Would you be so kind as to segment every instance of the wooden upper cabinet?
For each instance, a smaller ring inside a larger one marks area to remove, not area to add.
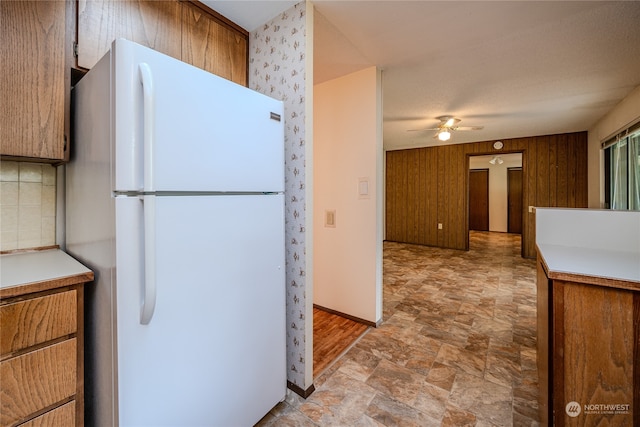
[[[78,0],[78,67],[91,69],[97,62],[109,49],[114,39],[122,37],[181,60],[181,5],[176,1],[158,1],[130,0],[125,1],[103,0]]]
[[[43,161],[59,161],[65,159],[66,147],[64,132],[65,126],[65,32],[66,3],[58,1],[0,1],[0,56],[2,60],[2,71],[0,75],[0,94],[3,106],[0,118],[0,154],[4,156],[37,158]]]
[[[247,57],[248,53],[248,33],[197,2],[170,0],[77,0],[23,0],[0,0],[0,57],[3,61],[0,76],[0,95],[4,107],[0,119],[0,155],[4,158],[57,163],[69,160],[69,145],[65,134],[69,127],[69,114],[71,67],[90,69],[109,49],[114,39],[123,37],[214,73],[245,86],[248,81]],[[77,25],[77,64],[71,52]]]
[[[78,67],[89,69],[108,51],[113,40],[122,37],[161,52],[245,86],[248,81],[247,61],[248,49],[248,34],[230,22],[194,2],[170,0],[78,0]]]
[[[236,31],[217,21],[197,7],[188,3],[184,3],[182,11],[183,23],[182,48],[182,60],[193,65],[247,87],[248,72],[247,67],[248,37]]]

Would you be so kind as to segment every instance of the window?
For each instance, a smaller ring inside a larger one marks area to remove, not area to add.
[[[640,210],[640,129],[637,129],[633,132],[628,132],[623,136],[619,136],[613,141],[605,145],[605,202],[607,208],[618,210]]]

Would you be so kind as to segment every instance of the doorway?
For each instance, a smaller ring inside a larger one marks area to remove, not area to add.
[[[467,211],[468,219],[467,240],[469,231],[481,231],[522,234],[524,217],[523,152],[517,153],[505,153],[486,155],[468,155],[468,164]],[[482,218],[485,211],[485,203],[488,207],[488,227]]]
[[[469,230],[482,231],[489,231],[489,169],[471,169],[469,175]]]
[[[523,208],[522,179],[523,181],[522,171],[522,167],[511,167],[507,169],[507,183],[508,215],[508,233],[522,234]]]
[[[332,311],[314,305],[313,312],[313,378],[315,379],[327,369],[340,356],[344,353],[369,329],[368,325]]]

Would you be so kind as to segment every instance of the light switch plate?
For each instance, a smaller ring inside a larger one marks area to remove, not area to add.
[[[369,181],[368,177],[362,177],[358,178],[358,198],[361,199],[368,199],[369,197]]]

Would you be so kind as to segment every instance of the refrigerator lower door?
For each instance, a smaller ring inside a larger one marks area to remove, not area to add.
[[[144,201],[137,197],[116,197],[117,319],[117,399],[119,426],[252,426],[284,397],[286,388],[285,357],[285,288],[283,195],[186,196],[156,196],[152,227],[155,231],[155,248],[144,248]],[[155,307],[147,324],[140,323],[144,297],[145,258],[144,251],[155,251]]]

